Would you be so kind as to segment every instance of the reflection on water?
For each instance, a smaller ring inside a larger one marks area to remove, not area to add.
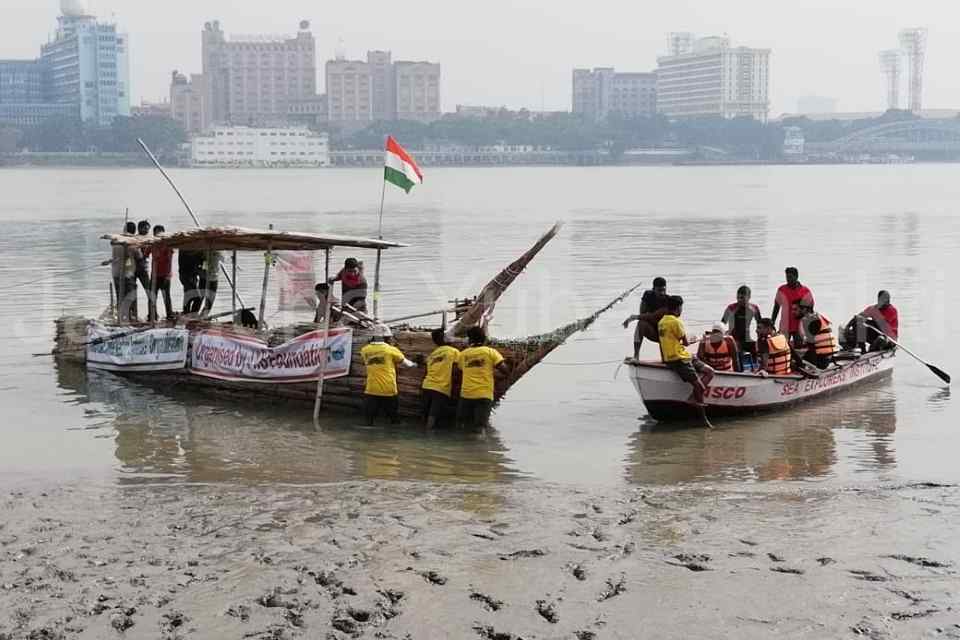
[[[97,406],[98,426],[115,431],[116,456],[124,482],[153,481],[167,477],[193,482],[240,482],[321,483],[361,478],[407,480],[486,482],[503,481],[521,477],[512,468],[494,428],[485,434],[439,433],[427,434],[414,425],[386,428],[366,428],[347,416],[326,416],[318,432],[308,412],[278,404],[265,407],[252,403],[222,402],[187,390],[159,392],[106,372],[90,371],[71,364],[57,364],[58,385],[73,393],[72,403]]]
[[[101,233],[118,230],[124,210],[172,230],[190,226],[173,194],[153,170],[0,170],[4,234],[0,234],[0,325],[6,328],[0,339],[0,472],[70,473],[75,467],[113,474],[125,483],[171,478],[200,482],[321,482],[355,478],[458,480],[482,483],[527,478],[582,484],[689,481],[701,478],[751,480],[810,478],[846,482],[915,479],[960,482],[953,453],[960,445],[960,411],[923,366],[903,357],[891,380],[788,412],[722,422],[718,430],[651,428],[631,383],[613,371],[630,348],[631,333],[620,326],[640,300],[634,296],[555,352],[510,390],[486,439],[455,433],[424,434],[416,427],[366,429],[351,416],[325,417],[324,430],[315,432],[306,407],[233,402],[177,389],[158,391],[32,357],[52,346],[52,319],[64,313],[97,315],[108,302],[108,270],[78,271],[105,258]],[[512,286],[498,306],[492,330],[499,336],[539,334],[594,311],[629,286],[665,275],[670,291],[684,296],[689,331],[700,332],[718,320],[740,284],[752,286],[753,300],[768,315],[785,265],[797,265],[823,311],[838,324],[873,301],[879,288],[889,289],[900,312],[903,343],[948,369],[960,356],[960,343],[952,338],[952,320],[960,315],[960,297],[946,279],[960,248],[960,221],[953,213],[960,189],[951,165],[816,167],[434,169],[427,185],[409,195],[388,193],[384,235],[411,246],[385,253],[383,313],[393,317],[439,308],[452,298],[471,295],[559,218],[567,225]],[[375,229],[381,176],[374,170],[312,171],[173,171],[175,179],[205,223],[364,235]],[[262,258],[242,254],[238,282],[246,300],[257,300],[262,282]],[[275,312],[277,292],[272,278],[267,315],[273,325],[295,319]],[[70,274],[32,287],[10,288],[49,273]],[[480,490],[476,508],[496,508]],[[334,265],[348,256],[339,250]]]

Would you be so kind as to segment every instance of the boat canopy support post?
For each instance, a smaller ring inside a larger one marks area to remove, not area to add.
[[[330,338],[329,334],[332,309],[332,296],[328,290],[325,301],[324,318],[324,345],[322,351],[322,357],[318,379],[313,416],[315,427],[319,429],[319,414],[322,403],[325,375],[329,358],[330,350]],[[325,260],[329,274],[330,250],[328,247],[325,251]]]
[[[380,284],[380,275],[382,256],[382,250],[377,248],[376,256],[374,281],[373,302],[373,319],[379,319]]]
[[[260,304],[258,318],[258,330],[264,330],[264,325],[267,291],[269,279],[269,273],[272,262],[272,249],[268,244],[268,248],[264,256],[264,271]]]
[[[234,325],[240,324],[237,315],[237,298],[238,294],[236,285],[237,281],[237,251],[233,250],[231,254],[232,270],[232,279],[230,283],[232,291],[232,308],[233,314],[232,316]]]

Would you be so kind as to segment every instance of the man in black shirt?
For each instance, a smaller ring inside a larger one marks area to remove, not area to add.
[[[662,277],[656,277],[653,281],[653,288],[644,292],[641,299],[639,314],[629,316],[623,323],[623,328],[628,328],[630,323],[636,320],[637,324],[634,336],[634,346],[633,359],[637,361],[644,337],[659,344],[658,322],[666,312],[668,298],[666,286],[666,280]]]
[[[727,307],[720,321],[727,325],[729,335],[733,336],[739,346],[741,353],[749,353],[755,358],[757,354],[757,325],[761,317],[760,309],[750,301],[752,292],[748,286],[742,284],[737,291],[737,301]]]

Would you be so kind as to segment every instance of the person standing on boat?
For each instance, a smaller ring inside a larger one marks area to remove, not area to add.
[[[162,294],[167,320],[173,320],[174,316],[170,291],[171,283],[173,250],[165,245],[151,248],[149,254],[151,258],[151,276],[156,282],[155,286],[157,294]],[[151,295],[149,299],[150,321],[157,320],[157,299],[152,295],[154,285],[151,281]],[[155,239],[163,236],[165,232],[163,225],[154,225],[153,232]]]
[[[362,312],[366,312],[367,283],[363,271],[363,263],[352,257],[346,259],[343,268],[334,276],[328,280],[328,284],[332,284],[338,281],[341,283],[341,298],[343,302]]]
[[[796,303],[798,320],[802,337],[803,360],[821,369],[826,369],[832,361],[838,349],[838,343],[833,331],[832,322],[825,316],[815,311],[812,298],[805,298]]]
[[[666,312],[668,295],[667,294],[667,284],[665,278],[657,277],[652,281],[653,288],[644,292],[641,299],[639,314],[629,316],[623,323],[623,328],[628,328],[631,322],[636,321],[637,325],[635,329],[633,359],[638,360],[644,337],[654,342],[659,342],[659,337],[657,328],[660,320]]]
[[[135,279],[132,289],[127,279],[127,272],[135,273],[135,268],[132,251],[126,244],[118,243],[112,243],[111,259],[103,262],[103,266],[110,265],[113,284],[117,302],[118,321],[124,322],[129,320],[128,297],[132,290],[134,303],[136,299]],[[129,236],[135,235],[136,227],[134,223],[126,222],[122,235]]]
[[[468,347],[460,353],[457,364],[462,374],[460,397],[457,413],[457,422],[459,426],[481,429],[488,425],[494,398],[496,372],[508,374],[509,368],[502,355],[495,349],[487,345],[487,338],[485,330],[477,325],[469,328],[467,333]]]
[[[214,304],[218,288],[222,255],[220,251],[212,250],[205,251],[203,266],[200,273],[200,289],[203,296],[202,301],[201,316],[205,316],[209,314]]]
[[[314,323],[319,324],[324,322],[326,310],[329,302],[331,309],[331,324],[339,322],[341,318],[341,313],[333,307],[340,307],[340,301],[334,296],[330,290],[330,285],[326,283],[318,283],[315,285],[316,309]]]
[[[779,315],[780,319],[780,332],[794,340],[801,335],[799,320],[795,305],[806,297],[812,302],[814,301],[813,292],[799,281],[799,273],[797,267],[787,267],[785,271],[786,283],[780,286],[776,294],[771,318],[775,324]],[[784,315],[780,316],[781,311]]]
[[[201,270],[204,256],[203,251],[179,249],[178,254],[178,265],[179,279],[183,289],[183,314],[193,314],[199,312],[202,304],[203,297],[200,291]]]
[[[134,252],[135,266],[135,276],[137,281],[146,293],[148,305],[148,318],[150,313],[149,309],[156,302],[151,298],[153,297],[148,266],[148,259],[149,249],[138,249]],[[141,220],[137,225],[137,235],[144,238],[148,237],[151,230],[151,226],[148,220]]]
[[[423,409],[427,430],[432,429],[448,417],[450,412],[454,372],[460,356],[460,351],[454,347],[447,344],[444,329],[438,328],[431,331],[431,337],[436,347],[430,354],[426,361],[426,373],[422,385],[422,393]]]
[[[717,323],[707,335],[700,342],[697,357],[716,371],[725,372],[741,371],[740,361],[737,341],[731,336],[725,334],[724,325]]]
[[[757,323],[758,343],[758,352],[762,373],[774,375],[789,375],[792,371],[792,353],[788,339],[776,329],[775,323],[769,318],[763,318]]]
[[[714,376],[713,369],[687,351],[685,347],[697,341],[688,339],[685,326],[680,317],[682,313],[683,297],[669,295],[666,312],[658,323],[659,343],[663,363],[683,380],[693,387],[691,401],[702,407],[707,386]]]
[[[734,338],[740,351],[756,357],[757,353],[757,341],[756,330],[757,324],[761,318],[761,313],[758,306],[750,302],[752,293],[750,287],[743,285],[737,289],[737,300],[726,308],[720,322],[726,324],[728,334]]]
[[[125,249],[124,269],[123,273],[124,283],[124,302],[125,310],[121,317],[128,321],[138,321],[138,307],[137,266],[138,260],[143,258],[141,250],[127,245]],[[135,236],[137,231],[136,224],[131,221],[126,224],[125,235]]]
[[[399,418],[399,405],[397,371],[397,366],[416,367],[414,363],[408,360],[400,350],[387,342],[392,336],[391,330],[383,324],[374,327],[372,341],[361,349],[361,357],[366,369],[366,382],[364,392],[364,415],[367,426],[372,426],[381,413],[385,414],[393,425]]]

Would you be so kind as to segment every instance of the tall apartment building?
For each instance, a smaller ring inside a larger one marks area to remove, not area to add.
[[[316,44],[308,21],[301,21],[296,36],[228,36],[222,31],[219,21],[205,23],[202,38],[202,70],[205,108],[208,114],[208,123],[261,124],[285,123],[292,102],[302,101],[316,96]]]
[[[610,67],[592,69],[574,69],[572,85],[572,105],[573,113],[581,115],[591,121],[596,122],[602,121],[612,114],[628,117],[648,116],[656,114],[657,79],[655,73],[643,73],[637,72],[619,73]]]
[[[704,117],[720,117],[729,118],[747,116],[766,122],[769,112],[769,66],[770,50],[731,46],[727,37],[710,37],[694,39],[691,34],[670,34],[671,51],[669,55],[658,58],[657,81],[657,111],[670,117],[679,118]]]
[[[10,104],[39,103],[43,101],[42,81],[43,77],[43,66],[40,60],[0,60],[0,104]]]
[[[398,61],[394,66],[396,105],[396,120],[412,120],[428,123],[437,120],[441,117],[440,96],[440,81],[441,71],[439,63]]]
[[[77,0],[61,0],[62,15],[58,17],[58,27],[52,40],[42,47],[40,61],[43,67],[44,99],[51,103],[72,105],[78,109],[80,120],[108,127],[116,117],[130,115],[130,96],[128,46],[126,35],[118,31],[116,24],[97,21],[96,17],[87,13],[82,3]]]
[[[366,61],[339,58],[326,63],[326,91],[329,122],[341,127],[352,128],[364,126],[372,121],[413,120],[431,122],[440,118],[440,64],[426,62],[393,61],[389,51],[368,51]]]
[[[206,88],[204,84],[204,76],[200,74],[192,74],[188,80],[186,75],[173,71],[170,92],[170,105],[171,117],[178,122],[188,134],[196,134],[207,130],[211,124],[210,117],[206,102]]]

